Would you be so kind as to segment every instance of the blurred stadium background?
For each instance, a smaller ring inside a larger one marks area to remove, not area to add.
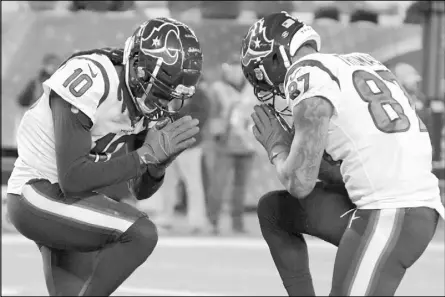
[[[130,35],[137,25],[148,18],[159,16],[170,16],[188,23],[195,31],[201,41],[204,54],[204,74],[210,82],[220,78],[220,65],[234,52],[238,52],[241,38],[255,19],[271,12],[285,10],[313,26],[322,37],[322,52],[348,53],[356,51],[369,53],[390,67],[403,63],[412,65],[423,78],[422,91],[425,95],[424,107],[432,128],[430,132],[435,150],[434,163],[435,173],[441,178],[442,196],[445,181],[444,106],[445,82],[444,78],[445,10],[442,2],[388,1],[208,1],[2,1],[2,197],[16,155],[14,129],[18,108],[16,99],[27,81],[37,74],[44,54],[53,53],[65,57],[78,50],[105,47],[122,47],[126,37]],[[190,239],[179,238],[161,239],[160,249],[128,283],[118,294],[149,295],[284,295],[278,276],[262,241],[254,214],[247,213],[249,233],[246,238]],[[40,272],[40,260],[36,249],[15,235],[3,233],[2,264],[2,295],[34,295],[45,294],[44,282]],[[443,228],[440,227],[434,244],[401,285],[398,295],[444,295],[444,267]],[[269,165],[260,154],[251,175],[246,210],[254,209],[258,198],[267,191],[281,187]],[[314,239],[312,253],[314,278],[317,285],[317,293],[328,294],[335,250]],[[29,286],[22,285],[24,279],[30,282]]]

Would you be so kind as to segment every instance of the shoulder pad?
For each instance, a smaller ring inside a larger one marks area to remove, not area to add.
[[[70,59],[59,68],[48,80],[44,82],[44,86],[53,90],[61,97],[68,102],[83,112],[94,121],[94,115],[97,108],[108,96],[110,89],[110,81],[105,68],[92,54],[87,56],[81,56]]]
[[[325,98],[332,102],[335,107],[336,105],[333,98],[337,98],[341,88],[340,80],[337,75],[336,62],[330,57],[324,57],[328,55],[316,53],[316,54],[309,55],[293,64],[288,70],[285,79],[285,90],[286,98],[291,109],[300,102],[305,99],[316,96]]]
[[[325,72],[333,82],[334,82],[340,87],[340,81],[336,73],[337,72],[335,59],[324,54],[316,53],[307,56],[293,64],[289,68],[285,77],[285,86],[287,86],[289,82],[293,81],[301,75],[311,72],[315,73],[318,72]]]

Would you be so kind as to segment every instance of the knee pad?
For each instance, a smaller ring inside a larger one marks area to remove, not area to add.
[[[144,250],[150,253],[153,251],[157,244],[158,240],[158,234],[157,229],[155,225],[151,220],[146,217],[140,217],[123,235],[124,241],[129,241],[134,242]]]

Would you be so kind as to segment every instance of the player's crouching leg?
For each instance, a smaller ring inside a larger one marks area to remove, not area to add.
[[[133,254],[133,256],[140,257],[141,265],[153,251],[157,244],[158,240],[158,234],[156,225],[147,217],[141,217],[124,233],[120,236],[120,242],[124,243],[128,242],[132,242],[138,249],[134,251],[138,254]]]
[[[257,212],[262,234],[269,247],[270,252],[283,282],[285,288],[290,296],[315,296],[311,275],[309,269],[309,263],[307,246],[304,237],[299,231],[302,230],[303,226],[298,226],[304,219],[304,214],[297,198],[293,197],[286,191],[272,191],[261,197],[258,203]]]
[[[125,232],[119,237],[119,243],[108,249],[103,249],[99,255],[102,258],[97,263],[92,275],[89,280],[82,289],[79,296],[110,296],[136,269],[146,261],[156,247],[158,240],[158,236],[157,229],[154,223],[146,217],[141,217]]]
[[[156,226],[149,219],[146,214],[127,204],[114,201],[100,194],[93,193],[82,198],[65,197],[58,184],[52,184],[46,180],[34,180],[29,182],[23,187],[22,195],[8,194],[8,211],[11,216],[11,221],[20,233],[39,244],[43,256],[45,276],[49,291],[51,295],[67,296],[110,296],[150,255],[156,246],[158,239]],[[88,252],[97,251],[97,256],[90,258]],[[78,261],[81,253],[85,261]]]

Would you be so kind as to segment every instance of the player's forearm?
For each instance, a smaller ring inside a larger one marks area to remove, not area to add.
[[[299,199],[303,199],[311,193],[315,186],[317,179],[317,174],[312,170],[307,170],[303,167],[303,163],[298,156],[294,157],[290,154],[286,152],[282,152],[281,154],[277,155],[273,161],[276,168],[279,180],[290,194]]]
[[[67,194],[75,195],[83,192],[92,191],[100,188],[134,179],[142,175],[145,171],[145,167],[141,165],[137,152],[133,152],[112,159],[106,162],[95,162],[87,157],[82,157],[71,163],[59,176],[59,182],[63,191]]]
[[[328,101],[320,97],[311,97],[304,100],[299,104],[294,106],[293,111],[294,127],[295,131],[294,136],[289,152],[287,156],[278,156],[276,162],[279,173],[288,191],[293,195],[300,199],[307,197],[313,190],[318,179],[322,158],[326,145],[329,128],[330,119],[333,113],[333,107]]]
[[[288,153],[284,153],[280,156],[279,154],[274,162],[277,170],[278,176],[281,182],[291,194],[299,198],[303,198],[310,194],[314,187],[317,181],[317,177],[314,173],[308,179],[301,179],[297,177],[300,175],[306,176],[299,171],[298,168],[293,168],[292,164],[296,164],[295,160],[291,160]],[[331,184],[344,184],[339,165],[333,165],[323,159],[321,161],[318,175],[318,179]],[[302,182],[304,180],[307,182]]]
[[[165,173],[165,167],[161,167],[153,165],[145,165],[146,169],[142,175],[136,178],[132,179],[128,181],[128,187],[131,192],[136,199],[141,200],[149,198],[159,189],[163,182]],[[127,152],[134,151],[138,153],[140,161],[141,160],[145,150],[141,149],[145,138],[148,131],[144,131],[139,134],[135,136],[135,139],[127,143]]]
[[[128,182],[129,189],[136,198],[136,199],[141,200],[149,198],[160,188],[164,181],[165,169],[160,169],[156,167],[149,165],[147,171],[141,176],[137,178],[133,179]]]

